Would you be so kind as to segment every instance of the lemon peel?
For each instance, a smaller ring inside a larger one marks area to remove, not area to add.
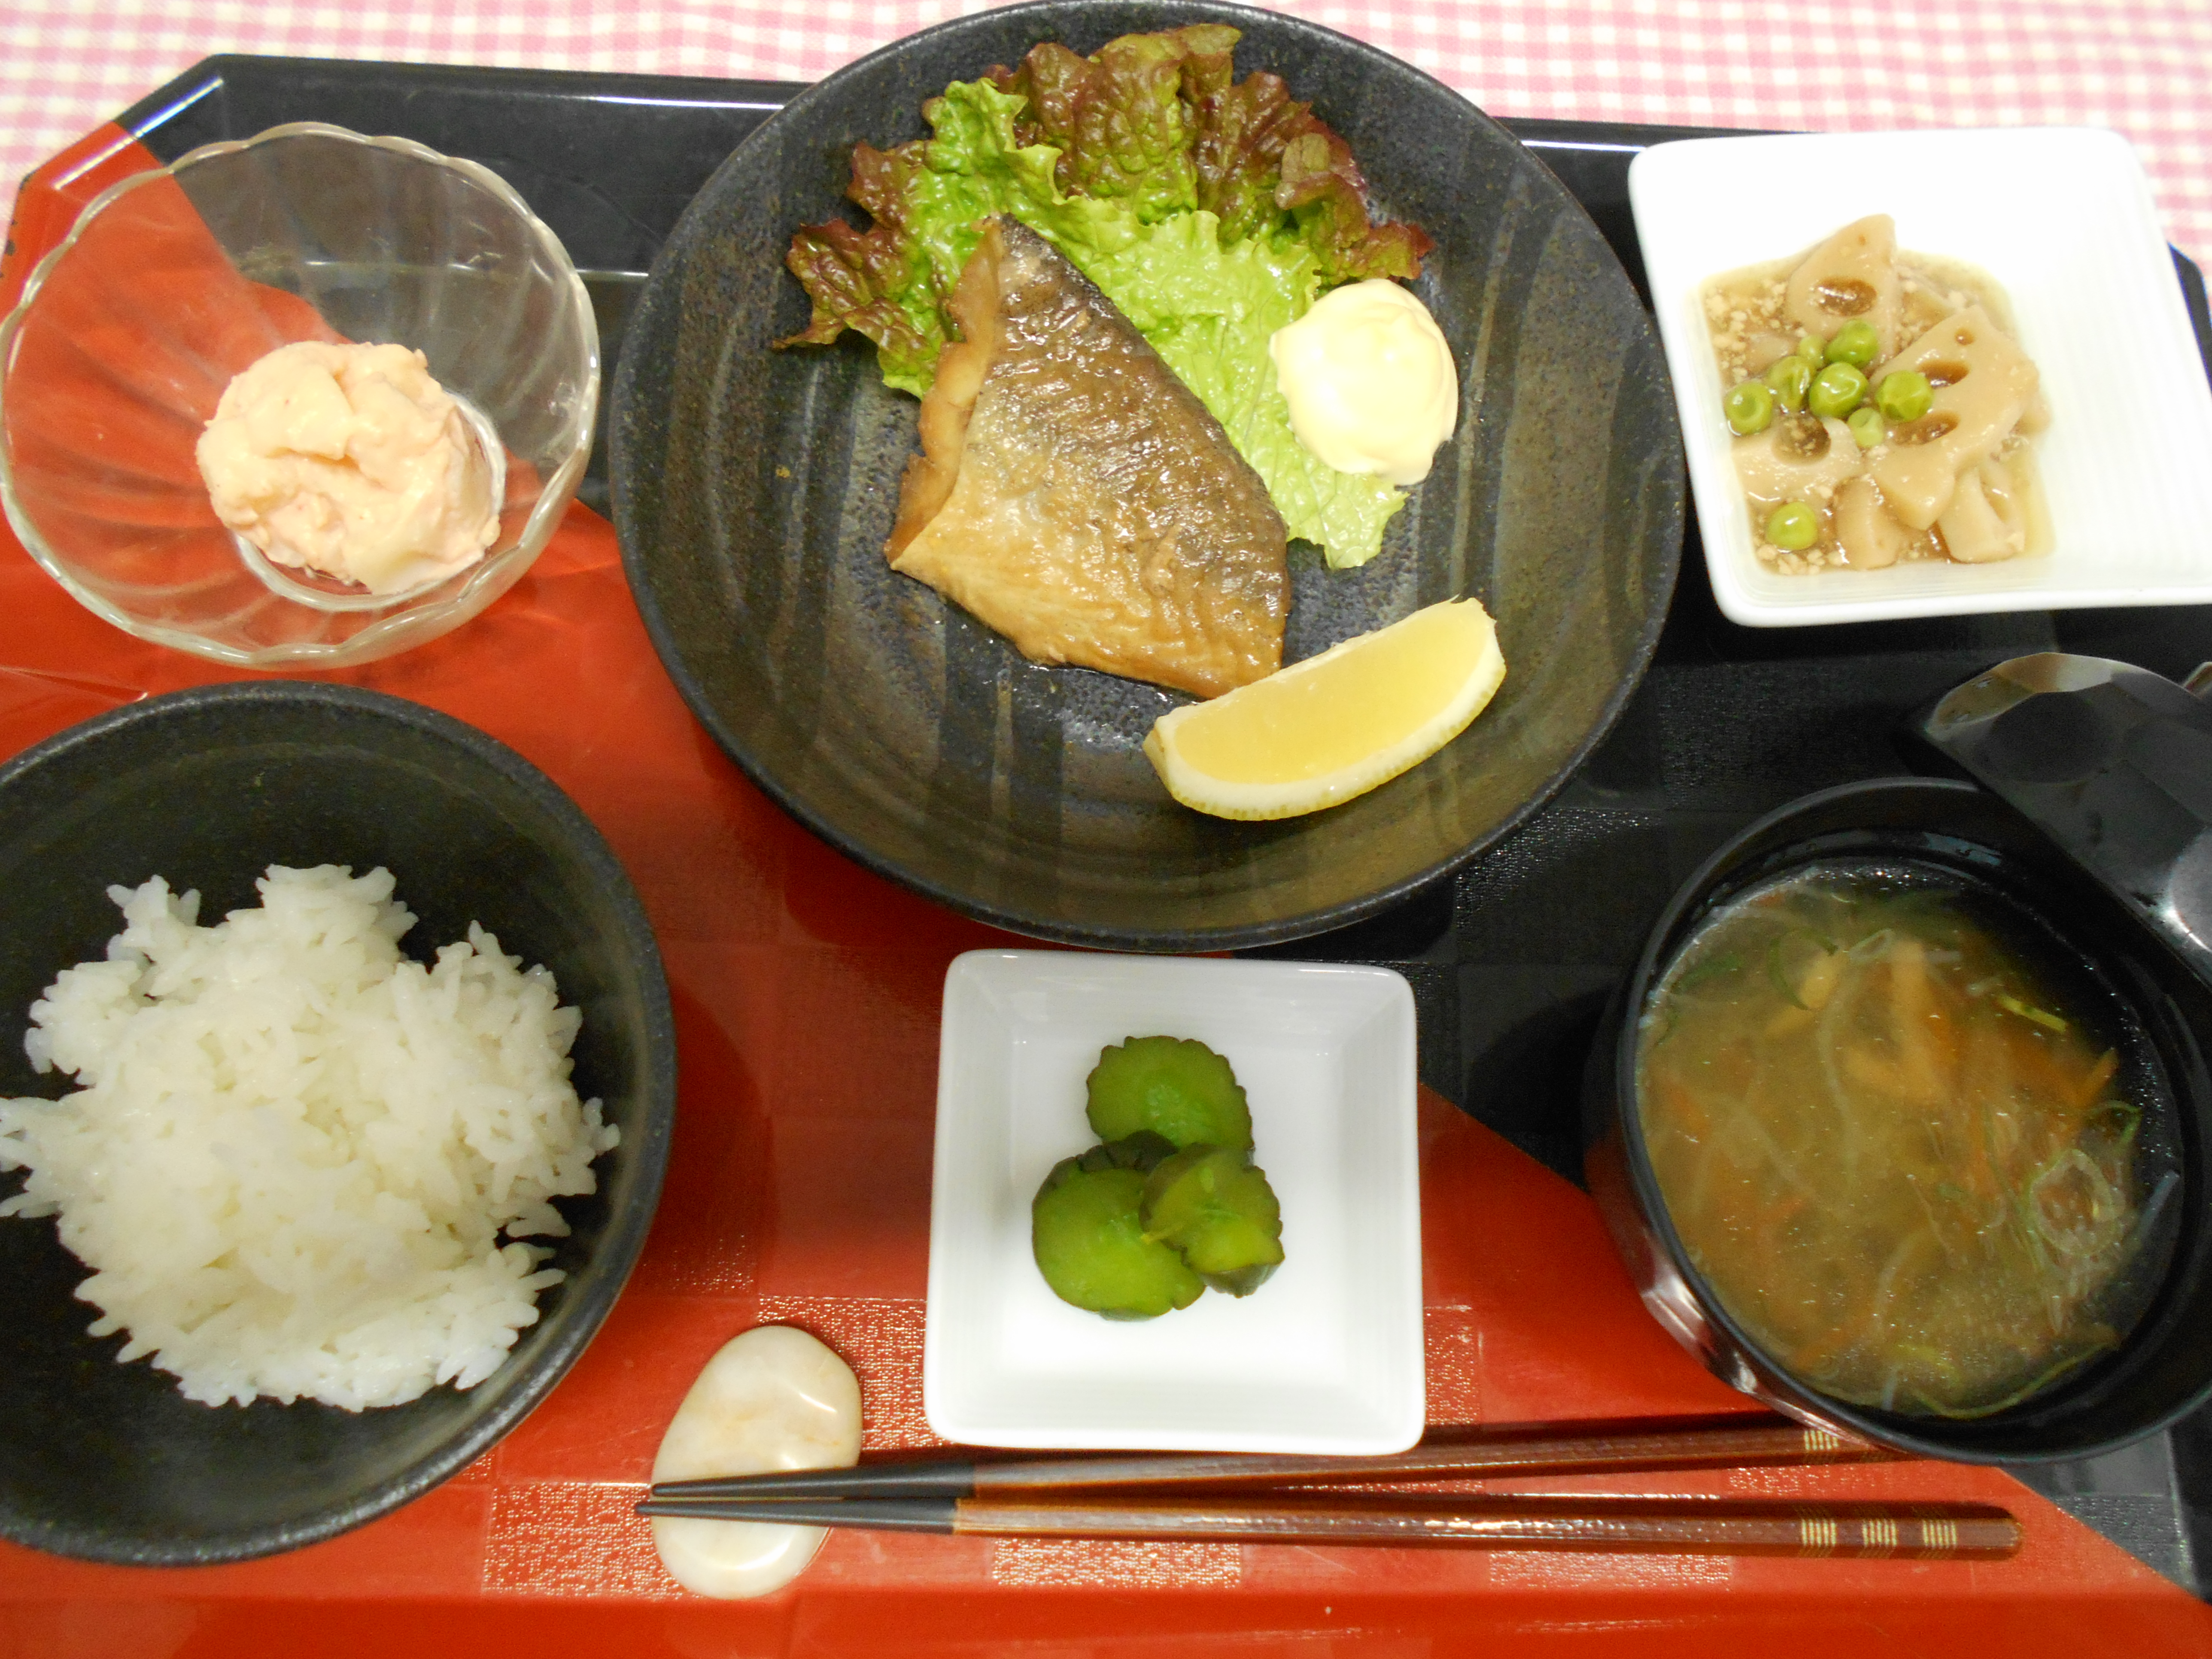
[[[1184,806],[1225,819],[1264,820],[1298,816],[1340,804],[1382,784],[1425,760],[1463,731],[1491,701],[1506,673],[1493,621],[1479,601],[1469,598],[1435,605],[1211,701],[1178,708],[1156,721],[1144,750],[1171,795]]]

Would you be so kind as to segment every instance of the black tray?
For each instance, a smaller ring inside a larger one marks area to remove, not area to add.
[[[2124,659],[2179,680],[2212,655],[2212,606],[2078,611],[1763,630],[1730,624],[1714,605],[1693,521],[1675,597],[1653,666],[1612,735],[1550,806],[1491,854],[1389,914],[1341,932],[1252,954],[1388,964],[1412,981],[1419,1002],[1422,1080],[1555,1170],[1580,1181],[1578,1081],[1604,996],[1629,969],[1664,902],[1707,852],[1750,818],[1808,790],[1911,769],[1893,738],[1903,714],[2003,658],[2049,648]],[[161,160],[289,121],[319,119],[373,133],[396,133],[488,165],[514,185],[565,242],[594,301],[609,385],[630,309],[656,251],[695,192],[732,147],[799,88],[785,83],[224,56],[206,59],[117,118]],[[2110,1458],[2020,1472],[2077,1516],[2200,1595],[2212,1583],[2194,1564],[2212,1545],[2212,1410]],[[1649,301],[1626,191],[1628,162],[1642,148],[1711,131],[1520,119],[1503,123],[1538,153],[1589,211]],[[2175,263],[2209,373],[2212,331],[2201,273],[2178,252]],[[604,512],[607,487],[602,441],[579,495]]]

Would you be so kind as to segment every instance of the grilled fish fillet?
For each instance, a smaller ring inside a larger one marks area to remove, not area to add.
[[[922,453],[908,463],[887,553],[894,569],[927,582],[1043,664],[1071,663],[1212,697],[1278,669],[1289,599],[1285,527],[1262,483],[1212,416],[1112,304],[1046,240],[1012,220],[994,219],[947,304],[963,338],[945,350],[920,416]]]

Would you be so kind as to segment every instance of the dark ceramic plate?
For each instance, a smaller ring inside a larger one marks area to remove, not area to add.
[[[278,681],[203,688],[130,706],[65,732],[0,768],[0,890],[9,896],[0,947],[0,1094],[57,1097],[69,1079],[32,1073],[20,1042],[26,1010],[61,967],[97,957],[121,924],[105,887],[159,875],[201,892],[203,921],[258,902],[252,882],[270,862],[388,866],[417,922],[401,946],[422,957],[479,920],[526,963],[544,963],[585,1019],[572,1054],[579,1092],[600,1097],[623,1141],[594,1164],[598,1192],[561,1205],[573,1228],[549,1265],[567,1270],[498,1371],[467,1393],[441,1387],[408,1405],[356,1413],[313,1402],[213,1407],[187,1401],[149,1363],[115,1364],[124,1338],[86,1335],[96,1310],[71,1297],[86,1269],[60,1245],[52,1219],[0,1219],[0,1536],[43,1549],[113,1563],[183,1564],[234,1559],[295,1547],[361,1524],[418,1496],[481,1455],[549,1393],[600,1326],[642,1247],[656,1206],[673,1117],[676,1060],[666,985],[647,923],[624,871],[580,811],[526,760],[472,728],[399,698],[336,687]]]
[[[945,23],[859,62],[801,94],[733,152],[695,200],[659,258],[625,343],[612,400],[614,511],[632,586],[659,654],[696,714],[752,778],[811,829],[862,862],[973,916],[1050,939],[1147,950],[1224,949],[1292,939],[1376,913],[1495,842],[1547,799],[1595,744],[1629,696],[1655,645],[1680,560],[1684,509],[1680,441],[1660,349],[1629,280],[1585,213],[1538,160],[1455,92],[1382,52],[1296,19],[1221,4],[1043,0]],[[794,226],[838,214],[852,145],[923,137],[923,100],[1052,38],[1086,52],[1119,33],[1207,20],[1239,27],[1238,71],[1275,71],[1351,143],[1385,211],[1426,228],[1439,245],[1418,286],[1462,365],[1462,426],[1369,566],[1339,574],[1294,545],[1291,660],[1449,597],[1478,594],[1497,618],[1510,674],[1492,708],[1436,759],[1352,804],[1304,819],[1252,825],[1205,818],[1170,801],[1139,747],[1172,694],[1082,670],[1040,668],[924,586],[890,573],[881,552],[915,429],[915,400],[884,388],[865,342],[777,353],[769,343],[804,325],[808,305],[781,260]]]

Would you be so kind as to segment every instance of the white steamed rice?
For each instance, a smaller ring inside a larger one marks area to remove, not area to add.
[[[401,957],[396,942],[413,923],[387,871],[270,868],[259,883],[264,904],[198,928],[198,893],[173,897],[164,879],[107,890],[127,923],[100,961],[66,969],[34,1006],[25,1045],[36,1070],[74,1073],[82,1087],[61,1101],[0,1100],[0,1170],[29,1167],[27,1186],[0,1206],[0,1215],[58,1215],[61,1240],[94,1271],[76,1294],[102,1310],[92,1334],[129,1333],[120,1360],[148,1355],[198,1401],[312,1398],[350,1409],[405,1403],[441,1382],[467,1389],[490,1375],[536,1314],[536,1294],[563,1276],[538,1265],[551,1252],[510,1239],[568,1231],[551,1199],[593,1191],[592,1158],[617,1144],[618,1132],[570,1086],[568,1053],[581,1020],[542,966],[526,971],[476,924],[428,969]]]

